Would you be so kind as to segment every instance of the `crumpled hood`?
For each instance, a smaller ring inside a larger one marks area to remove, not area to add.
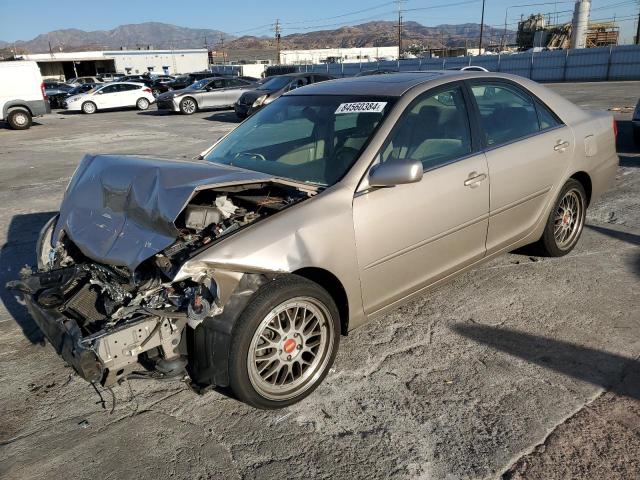
[[[269,181],[274,179],[270,175],[202,161],[186,161],[128,156],[106,155],[87,155],[83,159],[70,182],[61,205],[59,219],[52,238],[57,239],[62,229],[86,256],[100,263],[125,266],[133,271],[143,261],[171,245],[178,235],[174,222],[196,191],[217,186]]]

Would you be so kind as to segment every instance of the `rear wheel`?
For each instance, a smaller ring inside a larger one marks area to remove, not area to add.
[[[539,242],[540,247],[547,256],[558,257],[566,255],[574,248],[582,232],[585,220],[587,203],[585,190],[581,183],[573,179],[569,179],[563,187],[550,214],[543,234]]]
[[[334,302],[329,294],[318,285],[301,277],[287,276],[273,281],[260,289],[240,317],[234,329],[229,356],[229,370],[230,388],[238,399],[257,408],[270,409],[280,408],[296,403],[308,395],[321,383],[334,361],[339,342],[339,315]]]
[[[97,108],[95,104],[92,102],[88,101],[83,103],[81,108],[82,108],[83,113],[88,114],[92,114],[96,112]]]
[[[187,97],[183,99],[182,99],[179,105],[180,105],[180,109],[181,113],[188,115],[190,115],[196,112],[197,110],[197,105],[196,101],[192,98],[191,97]]]
[[[8,113],[7,120],[8,123],[11,128],[17,130],[22,130],[29,129],[32,124],[32,118],[30,112],[25,109],[19,108],[21,109],[15,109]]]
[[[136,103],[136,107],[140,110],[146,110],[149,108],[150,102],[145,98],[139,98]]]

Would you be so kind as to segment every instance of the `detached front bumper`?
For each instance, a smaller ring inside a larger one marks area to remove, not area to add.
[[[83,346],[81,342],[83,338],[79,327],[75,321],[63,315],[54,309],[46,309],[37,304],[32,295],[24,293],[23,297],[27,308],[31,316],[56,351],[81,377],[90,382],[97,382],[101,381],[103,374],[101,363],[93,350]]]

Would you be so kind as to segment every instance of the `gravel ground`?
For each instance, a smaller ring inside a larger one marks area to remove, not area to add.
[[[629,141],[629,112],[619,113],[621,165],[614,188],[590,209],[583,238],[571,254],[558,260],[533,257],[521,252],[502,256],[343,338],[336,364],[319,390],[300,404],[275,412],[256,411],[218,393],[196,395],[180,382],[129,381],[109,391],[97,391],[73,374],[48,346],[41,347],[39,333],[21,306],[7,291],[0,290],[0,470],[0,477],[8,479],[71,478],[396,478],[447,479],[506,478],[630,478],[640,476],[637,460],[640,410],[637,373],[640,353],[640,156]],[[123,110],[89,116],[59,113],[41,118],[32,129],[21,133],[0,128],[0,159],[4,169],[0,182],[0,283],[12,279],[23,264],[32,262],[37,232],[57,206],[70,176],[84,152],[131,153],[193,157],[236,124],[231,112],[202,112],[190,117]],[[575,102],[589,108],[630,107],[640,95],[640,82],[551,85]]]

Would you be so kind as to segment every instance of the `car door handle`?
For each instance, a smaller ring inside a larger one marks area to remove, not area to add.
[[[554,150],[559,152],[561,153],[569,146],[569,142],[567,141],[558,141],[554,147]]]
[[[481,182],[485,180],[487,177],[487,175],[483,173],[479,174],[476,173],[478,172],[471,172],[468,179],[464,181],[464,185],[469,187],[474,188]]]

